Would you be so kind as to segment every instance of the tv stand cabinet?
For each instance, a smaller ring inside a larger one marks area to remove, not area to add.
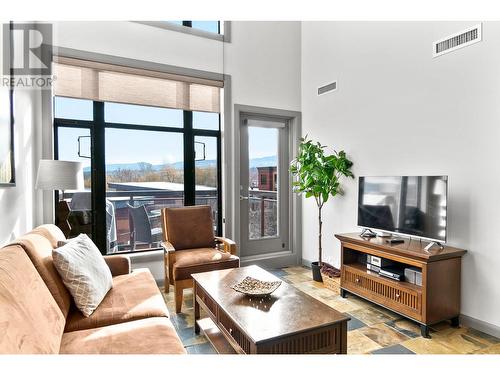
[[[458,327],[459,323],[461,285],[461,259],[466,250],[445,246],[442,249],[435,247],[426,252],[424,243],[418,240],[405,239],[405,242],[392,245],[386,243],[384,238],[363,238],[357,233],[335,235],[341,242],[341,296],[345,298],[347,291],[420,323],[422,336],[429,338],[429,326],[444,320],[450,320],[452,325]],[[388,259],[405,265],[419,268],[422,272],[422,286],[417,285],[384,277],[368,270],[360,259],[363,254],[372,255]]]

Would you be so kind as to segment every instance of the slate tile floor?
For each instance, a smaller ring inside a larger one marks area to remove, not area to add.
[[[348,324],[348,354],[500,354],[500,339],[488,335],[468,327],[452,328],[446,321],[431,327],[431,340],[420,337],[420,328],[417,324],[396,314],[353,295],[349,294],[347,299],[341,298],[338,293],[325,288],[322,283],[314,282],[311,277],[311,270],[301,267],[293,267],[281,269],[270,270],[273,274],[333,308],[350,316],[351,319]],[[188,353],[193,354],[214,354],[215,352],[211,345],[203,335],[195,335],[193,329],[194,319],[193,314],[192,291],[187,289],[184,294],[184,302],[181,314],[175,314],[173,291],[171,286],[170,293],[164,295],[174,325]]]

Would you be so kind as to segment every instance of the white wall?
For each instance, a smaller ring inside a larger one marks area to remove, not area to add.
[[[450,244],[468,249],[462,268],[462,314],[500,326],[500,302],[497,275],[500,268],[500,245],[497,239],[497,230],[500,226],[499,207],[500,165],[498,161],[500,130],[500,22],[485,22],[481,43],[432,59],[432,42],[475,24],[470,22],[303,22],[302,27],[302,95],[303,133],[336,149],[344,149],[353,160],[355,175],[433,175],[445,174],[449,176],[448,238]],[[345,183],[346,196],[326,205],[324,219],[324,247],[328,256],[338,265],[340,245],[333,233],[356,231],[357,179]],[[303,257],[310,261],[316,260],[317,210],[312,200],[305,200],[303,223]],[[338,91],[320,97],[316,95],[317,87],[338,78]]]
[[[12,187],[0,187],[0,247],[33,228],[34,224],[39,222],[38,212],[34,208],[40,205],[41,192],[34,190],[38,160],[40,156],[41,141],[37,136],[42,124],[38,121],[40,113],[40,91],[25,89],[16,89],[14,93],[14,140],[16,185]],[[0,29],[0,52],[3,47]],[[8,111],[8,108],[1,108],[2,111]]]
[[[165,64],[220,73],[222,72],[222,43],[218,41],[133,22],[123,21],[65,21],[63,22],[54,22],[54,45],[74,49]]]
[[[239,104],[300,111],[301,101],[300,82],[301,66],[300,62],[301,40],[300,34],[301,30],[300,22],[238,21],[231,23],[231,43],[224,44],[224,73],[232,76],[232,98],[233,104]]]
[[[229,117],[230,123],[229,129],[223,129],[223,139],[225,143],[223,162],[223,174],[228,174],[232,184],[224,186],[226,227],[225,235],[236,240],[239,238],[239,222],[236,218],[238,214],[239,196],[237,188],[239,181],[239,167],[238,163],[240,148],[239,132],[234,129],[240,124],[234,124],[234,104],[285,110],[300,111],[301,102],[300,79],[301,27],[300,22],[278,22],[242,21],[240,22],[231,22],[231,43],[224,44],[224,62],[223,67],[224,73],[231,76],[231,97],[228,104],[230,111],[225,111],[225,115]]]
[[[14,110],[15,122],[15,146],[16,186],[0,188],[0,210],[1,214],[0,223],[0,247],[33,228],[38,222],[37,213],[34,207],[39,206],[40,193],[34,189],[39,158],[37,141],[35,134],[40,126],[39,122],[35,120],[37,116],[37,93],[29,90],[17,90],[15,94],[15,106]]]

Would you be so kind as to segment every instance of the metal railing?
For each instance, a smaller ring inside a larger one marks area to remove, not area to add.
[[[112,246],[117,252],[124,251],[142,251],[158,247],[162,237],[161,216],[161,209],[165,207],[182,207],[184,204],[184,195],[183,191],[170,191],[150,189],[146,190],[114,191],[106,191],[106,198],[114,205],[114,224],[116,227],[116,243]],[[132,220],[129,211],[128,205],[135,207],[144,205],[146,210],[153,235],[153,241],[149,244],[134,245]],[[218,215],[217,211],[218,203],[217,190],[198,190],[196,193],[196,204],[204,204],[209,205],[212,209],[212,215],[214,219],[214,228],[216,228]],[[74,194],[71,192],[64,192],[64,199],[72,199]],[[80,210],[91,210],[91,200],[89,191],[88,208]]]
[[[106,198],[113,204],[115,211],[115,220],[117,239],[116,244],[119,251],[130,251],[132,241],[131,220],[128,205],[136,207],[144,205],[146,209],[152,230],[156,230],[158,241],[161,241],[161,208],[168,207],[182,207],[184,203],[184,191],[170,191],[149,189],[147,190],[112,191],[106,191]],[[270,237],[278,235],[278,200],[276,191],[249,190],[249,235],[251,239]],[[197,190],[196,195],[196,204],[205,204],[211,206],[214,220],[214,225],[216,229],[217,221],[218,198],[216,190]],[[159,247],[155,240],[153,243],[141,245],[137,250],[145,250]],[[64,192],[64,199],[72,199],[74,192]],[[91,210],[90,197],[88,210]]]
[[[249,190],[249,239],[255,239],[267,237],[272,237],[278,235],[278,206],[277,191]]]

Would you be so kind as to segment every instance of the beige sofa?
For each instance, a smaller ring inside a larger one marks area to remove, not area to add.
[[[182,354],[186,352],[168,316],[168,311],[150,270],[142,269],[131,271],[129,258],[122,255],[104,256],[113,276],[113,286],[99,306],[90,317],[86,317],[77,310],[71,296],[63,283],[52,262],[52,251],[60,240],[66,240],[63,234],[55,225],[43,225],[26,234],[0,250],[0,353],[10,354]]]

